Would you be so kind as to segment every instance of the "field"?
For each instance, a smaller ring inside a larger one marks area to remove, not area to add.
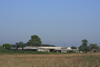
[[[4,54],[0,55],[0,67],[100,67],[100,53],[96,53],[92,54],[29,54],[21,55],[17,54],[11,55]]]

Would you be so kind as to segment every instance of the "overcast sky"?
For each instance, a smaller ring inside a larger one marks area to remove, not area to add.
[[[87,39],[89,43],[90,45],[90,43],[94,44],[95,43],[99,45],[100,47],[100,0],[0,0],[0,45],[4,44],[5,43],[16,44],[14,43],[19,42],[21,41],[25,43],[31,38],[31,35],[38,35],[41,39],[43,44],[49,44],[57,46],[64,46],[64,43],[66,47],[75,46],[79,47],[82,43],[80,42],[84,39]]]

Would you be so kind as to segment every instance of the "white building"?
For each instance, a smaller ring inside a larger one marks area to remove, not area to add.
[[[78,49],[71,49],[71,47],[35,47],[31,46],[27,46],[22,49],[27,50],[38,51],[47,52],[45,51],[56,52],[68,52],[74,50],[72,51],[78,52]]]

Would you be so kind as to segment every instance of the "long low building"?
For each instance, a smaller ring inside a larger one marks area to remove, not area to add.
[[[47,52],[45,51],[52,52],[68,52],[72,51],[79,52],[78,49],[72,49],[69,47],[44,47],[40,46],[42,47],[31,46],[27,46],[22,49],[21,47],[16,50],[21,50],[32,51],[36,51]],[[13,49],[14,49],[14,48],[13,47]]]
[[[79,52],[79,50],[77,49],[71,49],[71,47],[44,47],[40,46],[42,47],[31,46],[27,46],[22,48],[21,47],[17,48],[17,50],[21,50],[30,51],[36,51],[47,52],[45,51],[52,52],[71,52],[69,51]],[[16,48],[11,48],[12,50],[16,50]]]

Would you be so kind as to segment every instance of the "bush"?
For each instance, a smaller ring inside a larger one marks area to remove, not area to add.
[[[9,44],[3,44],[3,48],[6,49],[11,49],[11,45]]]

